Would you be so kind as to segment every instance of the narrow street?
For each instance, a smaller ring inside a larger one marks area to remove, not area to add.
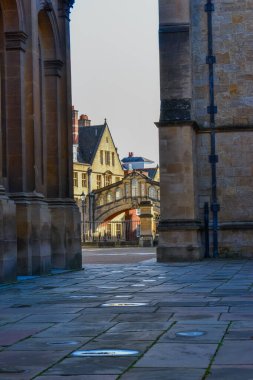
[[[152,247],[153,248],[141,248],[137,247],[127,248],[97,248],[83,247],[83,264],[131,264],[138,263],[149,260],[155,261],[156,253],[156,249]]]

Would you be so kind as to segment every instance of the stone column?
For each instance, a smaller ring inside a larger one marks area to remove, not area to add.
[[[60,76],[61,77],[57,84],[57,90],[58,98],[54,105],[58,117],[56,126],[58,139],[58,150],[57,154],[58,170],[58,187],[52,190],[49,195],[47,200],[51,211],[51,216],[52,228],[51,232],[52,250],[52,263],[54,267],[65,269],[82,269],[81,232],[81,217],[78,207],[73,199],[73,172],[72,149],[73,140],[72,137],[72,115],[71,92],[70,51],[69,20],[69,13],[72,2],[63,1],[59,10],[60,15],[58,21],[58,25],[61,37],[61,42],[62,62]]]
[[[4,189],[0,184],[0,283],[5,282],[13,282],[16,280],[17,266],[17,252],[16,229],[16,208],[14,202],[7,197],[5,193]]]
[[[159,244],[157,250],[157,260],[161,262],[170,261],[197,260],[202,257],[200,237],[200,226],[196,204],[197,197],[195,180],[196,174],[196,135],[193,122],[191,121],[192,95],[190,25],[190,0],[160,0],[160,62],[161,84],[161,108],[160,121],[157,125],[159,129],[160,163],[161,173],[161,218],[159,226]]]
[[[153,236],[154,228],[154,220],[153,205],[151,201],[144,201],[140,203],[140,246],[146,247],[150,247],[153,246],[154,234]]]

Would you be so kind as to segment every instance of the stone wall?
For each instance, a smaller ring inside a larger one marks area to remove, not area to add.
[[[213,12],[213,26],[214,52],[217,62],[215,66],[215,93],[216,103],[218,107],[217,122],[217,126],[248,126],[253,124],[253,98],[252,91],[253,69],[253,49],[252,45],[253,31],[252,21],[253,9],[253,2],[246,0],[227,1],[221,0],[215,0],[215,12]],[[208,116],[206,110],[208,102],[208,66],[205,61],[207,53],[207,16],[204,7],[206,0],[191,0],[191,28],[192,32],[191,39],[192,43],[193,103],[192,117],[201,126],[208,126]]]
[[[160,0],[160,36],[161,108],[160,121],[157,125],[159,129],[161,180],[161,206],[160,239],[158,249],[158,261],[197,259],[203,257],[203,208],[205,202],[211,203],[211,172],[209,160],[210,150],[210,127],[207,109],[209,102],[209,80],[206,59],[208,49],[207,14],[204,10],[207,0]],[[215,74],[215,103],[219,108],[216,116],[217,136],[217,152],[219,159],[217,166],[217,183],[218,199],[221,208],[219,214],[219,246],[221,255],[253,257],[253,98],[252,94],[253,52],[252,46],[253,34],[252,22],[253,10],[253,2],[248,0],[229,1],[223,0],[216,0],[213,15],[213,34],[214,52],[217,62],[214,66]]]
[[[80,218],[76,204],[73,200],[72,177],[71,91],[69,18],[72,1],[0,0],[0,79],[1,83],[0,150],[0,281],[13,281],[17,275],[48,274],[54,261],[63,269],[81,269]]]

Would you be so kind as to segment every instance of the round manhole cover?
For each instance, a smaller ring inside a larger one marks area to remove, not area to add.
[[[176,335],[182,337],[199,337],[205,335],[206,333],[202,331],[184,331],[180,332],[177,332]]]
[[[106,303],[101,305],[104,307],[136,307],[145,306],[148,304],[146,303]]]
[[[71,356],[76,357],[95,357],[93,356],[99,357],[104,356],[102,357],[109,356],[133,356],[139,354],[139,352],[135,350],[113,349],[101,349],[99,350],[88,350],[76,351],[71,354]]]

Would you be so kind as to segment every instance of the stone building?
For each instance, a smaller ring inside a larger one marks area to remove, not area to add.
[[[159,129],[161,184],[161,215],[158,261],[177,260],[193,260],[203,258],[203,209],[205,201],[211,204],[211,172],[209,160],[210,151],[210,112],[215,114],[216,129],[217,179],[217,194],[220,207],[219,215],[219,256],[230,255],[252,257],[253,253],[253,100],[252,92],[253,74],[252,24],[253,2],[243,0],[231,1],[217,0],[212,2],[205,0],[160,0],[160,56],[161,78],[161,109],[160,120],[157,124]],[[210,104],[209,64],[214,66],[214,91],[215,103],[213,108],[206,109]],[[213,42],[213,55],[208,54],[208,25],[207,21],[208,11],[212,16],[212,24]],[[219,109],[216,115],[215,105]]]
[[[75,152],[74,157],[73,175],[74,181],[74,197],[78,204],[80,201],[81,195],[83,192],[86,196],[94,190],[104,187],[121,180],[124,176],[124,172],[108,125],[106,120],[102,125],[92,125],[87,115],[82,115],[78,116],[78,112],[73,106],[72,111],[73,151]]]
[[[17,274],[27,275],[48,273],[51,267],[77,269],[81,267],[80,228],[80,216],[78,208],[73,200],[72,179],[72,144],[71,117],[71,92],[69,34],[69,14],[73,1],[59,0],[0,0],[0,74],[1,78],[0,173],[0,282],[15,280]]]

